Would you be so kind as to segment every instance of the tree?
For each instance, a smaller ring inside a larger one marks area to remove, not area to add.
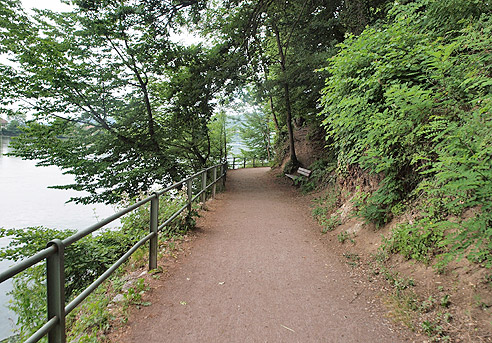
[[[326,63],[326,58],[334,53],[334,45],[343,39],[343,34],[335,11],[341,6],[341,1],[318,1],[296,2],[271,1],[243,2],[238,4],[229,0],[222,7],[210,8],[205,26],[205,33],[212,33],[217,40],[231,42],[248,57],[249,67],[249,80],[254,83],[257,89],[257,97],[260,102],[268,103],[268,109],[282,136],[285,129],[288,137],[290,156],[293,168],[298,165],[293,132],[293,122],[297,121],[300,126],[304,121],[316,122],[317,104],[320,90],[323,86],[323,78],[315,70]]]
[[[345,0],[340,11],[340,17],[342,25],[346,28],[347,31],[355,35],[359,35],[367,26],[376,22],[377,20],[384,19],[387,13],[387,9],[394,3],[390,0]],[[411,0],[404,0],[403,3],[413,1]]]
[[[135,2],[76,1],[77,8],[72,13],[55,13],[48,11],[40,11],[31,19],[11,3],[11,10],[21,13],[17,30],[1,31],[7,38],[4,47],[18,67],[8,69],[12,74],[0,88],[1,95],[10,101],[22,101],[21,110],[31,113],[36,119],[27,126],[23,135],[13,141],[14,155],[31,159],[40,159],[39,165],[56,165],[75,177],[75,183],[56,187],[88,191],[89,195],[73,199],[84,203],[100,201],[109,203],[118,201],[123,193],[134,195],[147,190],[154,184],[167,184],[193,169],[205,166],[210,156],[210,145],[207,124],[213,113],[215,96],[226,86],[234,87],[229,81],[234,65],[221,63],[229,51],[220,47],[208,49],[200,47],[182,48],[169,40],[169,28],[175,26],[185,11],[191,16],[202,4],[198,1],[160,1],[142,0]]]
[[[252,112],[244,114],[244,121],[241,122],[240,136],[245,143],[252,155],[260,159],[266,159],[270,161],[272,158],[272,151],[271,142],[272,134],[271,129],[272,123],[269,115],[257,110],[253,110]]]
[[[214,161],[218,162],[222,161],[227,160],[228,154],[228,144],[230,144],[233,135],[233,131],[229,125],[229,118],[224,110],[221,110],[213,116],[211,121],[209,124],[209,128],[211,139],[212,144],[211,149],[212,150],[211,155]]]

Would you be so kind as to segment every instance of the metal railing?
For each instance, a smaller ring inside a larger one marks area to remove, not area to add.
[[[252,168],[259,167],[270,166],[270,162],[254,157],[250,158],[242,157],[233,156],[235,157],[230,157],[227,159],[229,167],[232,169],[237,169],[241,168],[254,167]]]
[[[49,242],[45,249],[13,266],[0,274],[0,284],[25,270],[46,259],[47,281],[47,314],[48,321],[29,338],[25,343],[33,343],[48,335],[48,343],[62,343],[66,342],[65,317],[72,311],[91,293],[134,253],[137,249],[150,240],[149,249],[149,270],[157,268],[158,232],[168,225],[180,214],[186,209],[189,214],[192,210],[192,203],[199,198],[205,203],[207,196],[207,191],[211,188],[211,196],[215,197],[217,183],[222,180],[224,186],[227,172],[227,162],[203,170],[165,189],[155,192],[150,196],[79,232],[63,240],[56,239]],[[88,287],[72,300],[69,304],[65,305],[64,252],[65,248],[97,230],[150,201],[150,232],[139,241]],[[169,191],[186,184],[187,190],[187,203],[162,223],[158,224],[159,196]],[[201,176],[201,184],[200,191],[193,196],[193,180]],[[211,171],[211,182],[207,184],[207,174]],[[219,167],[220,171],[219,177],[217,173]]]

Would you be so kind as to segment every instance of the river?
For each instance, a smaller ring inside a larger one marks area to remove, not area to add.
[[[4,155],[8,150],[9,138],[0,136],[0,227],[7,228],[20,228],[38,226],[61,229],[67,228],[81,230],[114,213],[113,207],[101,204],[89,205],[82,205],[65,202],[70,198],[82,194],[76,191],[66,190],[61,190],[46,188],[49,186],[73,183],[73,177],[69,175],[64,175],[60,169],[54,166],[46,167],[36,167],[36,162]],[[15,314],[8,310],[7,306],[9,298],[7,294],[11,288],[11,282],[5,282],[0,285],[0,340],[10,336],[15,320]],[[12,263],[8,261],[0,261],[0,271],[7,269]],[[0,239],[0,246],[5,246],[9,242],[5,239]]]

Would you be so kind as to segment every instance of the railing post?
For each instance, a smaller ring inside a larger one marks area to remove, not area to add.
[[[188,216],[191,216],[192,206],[193,191],[192,188],[192,179],[189,179],[187,182],[187,189],[188,205],[187,209],[188,213]]]
[[[256,158],[257,157],[253,157],[253,168],[257,167],[255,165],[256,160],[255,162]]]
[[[243,168],[246,168],[246,158],[244,158],[243,164]]]
[[[201,198],[202,204],[205,204],[206,198],[206,193],[205,188],[206,190],[207,177],[207,173],[205,170],[202,174],[202,192]]]
[[[157,269],[157,262],[158,240],[158,219],[159,201],[159,197],[157,193],[154,193],[154,197],[151,199],[150,214],[150,232],[155,234],[151,239],[150,237],[149,246],[149,270]]]
[[[64,284],[65,280],[64,271],[64,246],[61,240],[56,239],[49,242],[47,246],[55,245],[57,249],[55,253],[47,258],[46,266],[47,268],[47,305],[48,321],[55,316],[58,318],[57,324],[49,331],[48,338],[49,343],[66,343],[65,328],[65,297]]]
[[[222,184],[223,188],[221,189],[224,189],[226,180],[226,176],[225,173],[227,162],[226,163],[221,165],[221,169],[220,174],[222,178]]]
[[[216,189],[217,173],[217,167],[216,165],[213,169],[213,173],[212,178],[213,182],[212,191],[212,198],[215,198],[216,194]]]
[[[233,157],[233,162],[232,167],[233,171],[235,168],[235,157]]]

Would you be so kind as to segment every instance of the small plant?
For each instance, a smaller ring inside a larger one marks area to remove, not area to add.
[[[490,307],[490,304],[486,302],[483,300],[481,295],[480,294],[476,294],[475,296],[474,294],[474,301],[476,306],[484,310]]]
[[[386,280],[395,288],[397,292],[400,292],[410,287],[415,286],[415,281],[411,278],[409,278],[401,277],[399,273],[397,272],[393,272],[385,267],[383,266],[381,269],[381,273],[385,276]]]
[[[426,225],[421,222],[418,224],[401,224],[394,227],[391,233],[391,237],[387,239],[383,237],[383,242],[382,249],[389,253],[399,253],[408,259],[414,259],[421,262],[429,263],[431,259],[439,250],[440,243],[442,242],[444,235],[444,230],[430,222]]]
[[[349,233],[346,231],[342,231],[344,232],[339,233],[337,236],[338,241],[343,244],[348,238],[349,240]]]
[[[432,310],[433,306],[434,306],[434,302],[435,302],[433,297],[431,296],[429,296],[429,298],[427,300],[423,301],[421,305],[420,306],[420,311],[426,313]]]
[[[450,298],[449,300],[450,296],[447,294],[442,297],[441,296],[440,302],[441,306],[446,308],[449,307],[450,303]]]
[[[360,259],[359,255],[355,253],[343,253],[343,256],[348,260],[347,262],[350,266],[355,267],[357,266]]]
[[[446,339],[443,330],[442,326],[441,326],[434,322],[430,321],[426,321],[422,322],[421,326],[424,332],[425,333],[430,337],[432,341],[441,341],[444,339],[449,341],[449,337]]]
[[[372,256],[377,263],[381,264],[388,260],[389,258],[389,256],[387,252],[382,249],[378,249],[378,251],[374,254]]]
[[[450,323],[452,319],[452,315],[450,313],[446,312],[447,313],[442,314],[442,319],[443,319],[445,323]]]
[[[328,190],[325,195],[317,198],[312,201],[316,204],[312,211],[312,215],[316,220],[321,227],[322,225],[322,233],[326,233],[333,230],[337,226],[341,224],[341,218],[336,214],[328,215],[335,210],[339,197],[340,193],[338,188],[333,187]]]
[[[486,275],[485,278],[486,282],[488,282],[489,286],[491,286],[492,288],[492,273],[490,273]]]
[[[341,225],[341,220],[339,216],[337,215],[333,215],[329,218],[328,218],[324,224],[324,228],[322,229],[322,233],[326,233],[330,231],[333,231],[337,226]]]

